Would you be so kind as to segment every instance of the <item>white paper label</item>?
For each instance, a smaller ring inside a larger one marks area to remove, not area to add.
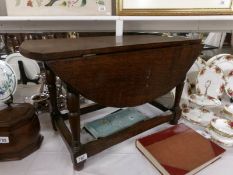
[[[220,0],[220,5],[225,5],[225,0]]]
[[[84,154],[76,158],[77,163],[79,163],[87,159],[87,154]]]
[[[9,143],[9,137],[0,137],[0,144],[5,144]]]
[[[99,5],[98,10],[100,12],[105,12],[106,10],[106,6],[104,5]]]

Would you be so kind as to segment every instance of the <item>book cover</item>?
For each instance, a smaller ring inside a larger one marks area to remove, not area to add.
[[[184,124],[180,124],[175,126],[151,135],[147,136],[136,141],[136,146],[145,156],[162,174],[167,175],[182,175],[186,174],[189,175],[194,174],[221,157],[225,150],[216,144],[209,140],[205,138],[201,135],[192,129],[188,127]]]
[[[123,109],[105,116],[104,118],[98,119],[94,121],[87,123],[84,126],[84,128],[96,138],[99,138],[108,136],[126,128],[135,124],[148,118],[145,115],[133,108],[126,108],[128,109]]]

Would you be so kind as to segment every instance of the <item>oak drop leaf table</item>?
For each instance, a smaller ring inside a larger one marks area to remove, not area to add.
[[[73,163],[76,170],[83,169],[85,156],[91,156],[102,151],[107,148],[149,129],[166,122],[177,124],[180,117],[181,111],[179,107],[179,103],[183,88],[183,83],[187,72],[199,54],[202,48],[201,40],[195,40],[179,37],[168,37],[136,35],[119,37],[112,36],[102,37],[86,37],[75,39],[59,39],[26,41],[21,45],[20,50],[21,54],[27,57],[35,60],[44,62],[46,69],[46,78],[50,95],[51,117],[54,128],[58,129],[70,152]],[[174,105],[169,115],[161,115],[138,123],[130,127],[112,135],[83,144],[80,141],[80,115],[99,109],[106,107],[132,107],[147,103],[158,106],[154,101],[157,97],[165,94],[174,88],[176,86],[176,93]],[[62,115],[58,109],[55,80],[57,75],[67,85],[67,105],[69,112],[68,116],[70,127],[70,131],[66,126]],[[79,98],[80,94],[96,103],[97,104],[80,109]]]

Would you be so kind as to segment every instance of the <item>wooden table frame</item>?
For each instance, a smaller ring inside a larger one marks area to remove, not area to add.
[[[172,109],[168,109],[160,104],[153,101],[150,104],[164,111],[171,110],[172,114],[167,115],[163,115],[159,117],[154,117],[145,121],[140,122],[130,127],[110,136],[93,141],[86,144],[81,144],[80,139],[80,115],[95,111],[100,109],[105,108],[105,106],[94,104],[84,108],[80,108],[79,99],[79,94],[75,94],[71,91],[68,92],[67,99],[67,106],[69,110],[69,114],[68,116],[71,132],[67,127],[64,121],[64,117],[59,111],[57,105],[56,96],[57,98],[55,81],[56,79],[55,75],[47,68],[46,72],[47,80],[48,85],[50,94],[50,102],[52,110],[51,115],[51,119],[53,126],[55,130],[59,130],[62,137],[71,155],[75,170],[81,170],[84,165],[84,161],[78,163],[76,159],[84,154],[88,154],[88,157],[98,153],[116,144],[128,139],[163,123],[169,122],[176,125],[180,117],[181,111],[179,105],[184,83],[182,81],[176,88],[176,92],[174,105]]]
[[[20,50],[23,55],[33,59],[43,61],[46,69],[46,76],[50,97],[51,115],[51,119],[54,129],[59,131],[70,153],[75,169],[80,170],[83,168],[86,158],[98,153],[118,143],[163,123],[169,122],[176,125],[180,117],[181,112],[179,105],[184,83],[185,74],[194,62],[200,52],[202,47],[199,40],[192,40],[181,38],[168,38],[153,36],[126,36],[122,38],[111,37],[94,37],[80,38],[76,40],[67,39],[59,40],[31,41],[26,41],[21,45]],[[80,140],[80,115],[107,107],[131,107],[146,103],[148,103],[165,111],[169,109],[153,101],[154,99],[168,92],[176,86],[176,93],[174,105],[170,114],[165,114],[158,117],[154,117],[140,122],[128,128],[106,137],[82,144]],[[67,107],[69,111],[68,118],[70,126],[70,131],[64,121],[64,115],[61,114],[57,106],[56,76],[58,76],[65,82],[67,89]],[[99,104],[95,104],[87,107],[80,108],[79,98],[80,94]],[[165,58],[164,63],[159,60],[159,58]],[[175,60],[173,55],[176,55]],[[85,76],[82,75],[85,71]]]

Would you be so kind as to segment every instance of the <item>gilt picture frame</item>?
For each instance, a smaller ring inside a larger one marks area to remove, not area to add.
[[[116,14],[120,16],[189,16],[210,15],[233,15],[233,0],[132,0],[116,0]]]

